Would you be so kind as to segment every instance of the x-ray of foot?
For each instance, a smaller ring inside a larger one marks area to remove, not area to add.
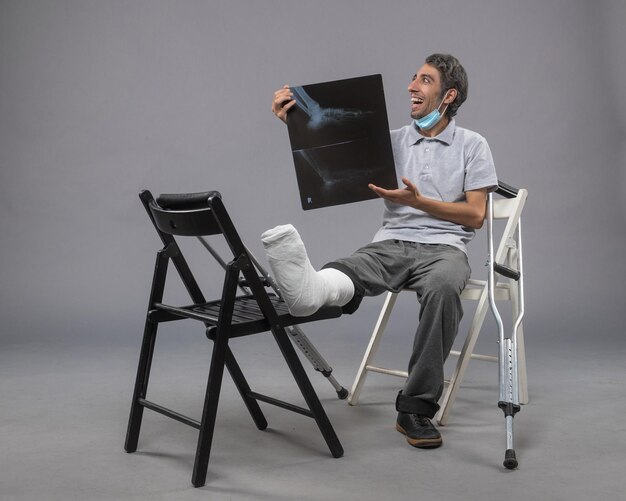
[[[316,130],[328,125],[346,125],[350,123],[368,118],[374,113],[366,110],[343,108],[323,108],[307,94],[303,87],[292,87],[291,89],[298,105],[309,117],[307,125],[310,129]]]

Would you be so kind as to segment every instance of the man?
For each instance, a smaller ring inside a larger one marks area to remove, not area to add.
[[[433,54],[427,58],[408,86],[413,123],[390,132],[397,174],[405,188],[390,190],[370,184],[370,188],[383,199],[385,207],[382,226],[375,235],[372,243],[359,249],[352,255],[327,264],[319,271],[313,270],[298,232],[290,225],[279,226],[264,233],[262,239],[271,268],[291,313],[295,315],[308,315],[325,305],[342,306],[345,313],[355,312],[364,296],[378,295],[386,291],[415,290],[420,304],[420,318],[408,367],[408,379],[396,399],[397,418],[396,429],[404,435],[411,446],[431,449],[442,444],[441,434],[430,422],[439,408],[437,402],[443,391],[443,366],[454,341],[462,315],[460,295],[470,274],[465,247],[485,219],[487,193],[497,187],[497,180],[491,153],[486,140],[479,134],[457,126],[453,118],[467,96],[467,76],[459,61],[451,55]],[[295,104],[289,86],[275,92],[272,109],[276,117],[287,122],[289,109]]]

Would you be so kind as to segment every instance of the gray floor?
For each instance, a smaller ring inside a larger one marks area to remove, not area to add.
[[[0,351],[0,499],[29,499],[191,499],[232,500],[351,499],[533,500],[622,499],[626,484],[625,472],[626,404],[624,350],[551,340],[536,333],[527,333],[531,401],[514,420],[520,469],[511,472],[503,469],[504,421],[497,407],[496,364],[473,362],[447,426],[443,429],[444,447],[426,452],[410,447],[395,430],[393,402],[400,380],[375,374],[370,375],[359,405],[353,408],[336,398],[330,384],[312,370],[308,370],[345,450],[344,458],[332,459],[311,419],[263,405],[270,426],[265,432],[257,431],[227,376],[223,392],[206,487],[194,490],[190,483],[196,437],[196,430],[146,411],[138,451],[129,455],[122,450],[141,333],[137,331],[125,337],[112,337],[88,343],[61,337],[46,342],[5,344]],[[149,397],[198,418],[211,344],[193,330],[182,340],[166,327],[159,336]],[[234,342],[233,348],[254,387],[297,403],[301,401],[275,349],[266,337],[260,336]],[[346,386],[351,383],[368,336],[352,332],[357,317],[318,324],[307,331],[335,369],[334,375]],[[408,341],[389,338],[380,353],[382,362],[402,365]],[[375,316],[375,304],[367,304],[359,324]],[[480,341],[481,348],[491,348],[493,342]]]

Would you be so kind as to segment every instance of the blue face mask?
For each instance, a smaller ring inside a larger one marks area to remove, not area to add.
[[[421,130],[429,130],[433,128],[441,119],[443,115],[438,111],[446,97],[445,95],[439,106],[434,110],[425,116],[419,119],[415,119],[414,122]],[[444,114],[447,109],[448,105],[444,109]]]

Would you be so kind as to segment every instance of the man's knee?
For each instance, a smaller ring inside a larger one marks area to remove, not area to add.
[[[444,299],[458,299],[465,285],[467,278],[463,277],[453,276],[449,274],[438,274],[431,277],[424,287],[423,295],[435,296]]]

